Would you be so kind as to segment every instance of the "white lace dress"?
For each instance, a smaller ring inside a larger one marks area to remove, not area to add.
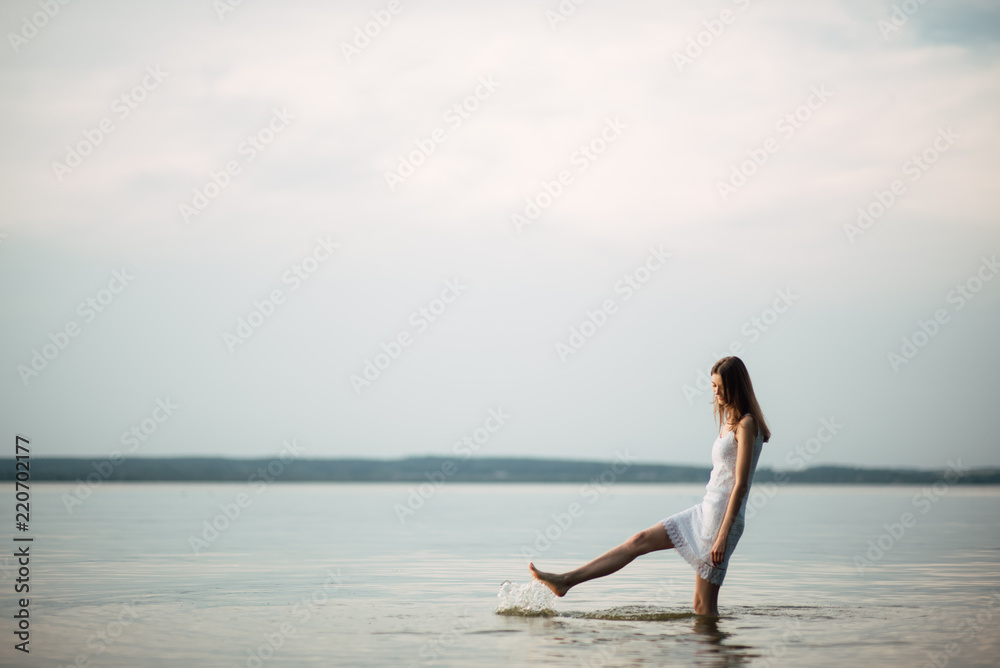
[[[676,550],[697,572],[704,580],[721,585],[724,579],[730,558],[744,529],[746,505],[753,477],[763,445],[762,434],[759,429],[754,443],[746,494],[728,535],[727,546],[724,560],[718,567],[712,566],[710,553],[724,518],[735,482],[735,471],[737,459],[737,444],[734,431],[728,431],[716,439],[712,449],[713,468],[706,489],[706,493],[701,503],[661,520]]]

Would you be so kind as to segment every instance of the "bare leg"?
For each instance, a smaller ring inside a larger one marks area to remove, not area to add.
[[[694,603],[695,614],[704,615],[718,616],[718,598],[720,586],[705,580],[696,574],[696,579]]]
[[[537,570],[531,562],[529,566],[533,576],[545,584],[558,596],[563,597],[571,587],[586,581],[611,574],[619,570],[639,556],[657,550],[669,549],[674,547],[662,523],[657,524],[635,534],[623,543],[577,569],[561,574],[548,573]]]

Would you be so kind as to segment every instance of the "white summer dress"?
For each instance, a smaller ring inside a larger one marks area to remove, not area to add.
[[[746,494],[728,535],[725,558],[718,568],[712,565],[710,553],[724,518],[735,482],[735,473],[738,447],[734,431],[728,431],[716,439],[712,449],[713,468],[706,489],[706,493],[701,503],[661,520],[676,550],[696,571],[703,579],[719,585],[723,582],[731,555],[744,530],[746,505],[755,470],[763,444],[763,435],[759,429],[754,443]]]

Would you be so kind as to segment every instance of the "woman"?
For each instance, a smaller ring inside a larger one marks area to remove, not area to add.
[[[585,581],[608,575],[619,570],[638,556],[654,551],[674,548],[696,571],[694,607],[698,615],[718,615],[718,593],[725,576],[731,554],[743,532],[746,501],[763,443],[770,440],[770,434],[755,396],[747,369],[738,357],[721,358],[712,368],[711,378],[714,397],[714,412],[720,425],[720,433],[712,448],[713,468],[702,503],[670,516],[651,527],[634,535],[625,542],[577,569],[561,574],[543,572],[528,564],[533,576],[545,584],[558,596],[564,596],[570,588]]]

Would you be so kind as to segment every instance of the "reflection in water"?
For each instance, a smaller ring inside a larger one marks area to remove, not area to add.
[[[697,615],[690,611],[681,611],[642,605],[629,605],[593,611],[556,611],[540,629],[533,624],[537,614],[527,611],[519,613],[508,610],[499,614],[524,618],[533,628],[552,640],[553,644],[534,648],[524,658],[532,662],[558,663],[566,658],[568,652],[583,657],[581,665],[663,665],[679,662],[716,668],[746,666],[768,653],[752,645],[734,642],[737,636],[731,629],[740,621],[734,618]],[[601,620],[613,623],[608,625],[574,624],[575,621]]]
[[[694,653],[696,665],[702,665],[723,667],[747,665],[752,655],[752,648],[744,645],[737,645],[725,640],[735,637],[733,633],[720,629],[720,618],[706,615],[696,615],[692,627],[696,641],[700,646],[695,649]]]

